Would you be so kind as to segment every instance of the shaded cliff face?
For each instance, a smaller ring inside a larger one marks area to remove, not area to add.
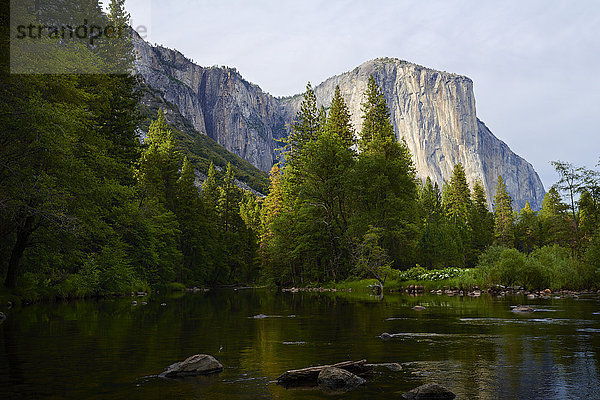
[[[351,112],[354,127],[360,130],[362,113],[360,109],[369,76],[373,75],[386,97],[397,138],[404,138],[412,154],[419,178],[424,179],[428,176],[440,185],[450,179],[454,165],[459,162],[463,164],[470,186],[478,179],[484,184],[489,204],[492,205],[499,173],[503,176],[516,209],[521,209],[528,200],[534,209],[540,208],[544,192],[542,183],[532,166],[509,149],[507,145],[495,137],[477,117],[472,82],[469,78],[430,69],[396,59],[377,59],[365,63],[351,71],[328,79],[315,88],[317,101],[327,108],[330,104],[337,84]],[[302,101],[301,95],[280,100],[284,106],[286,120],[292,120]]]
[[[223,67],[204,68],[197,65],[177,51],[159,47],[153,47],[138,37],[133,42],[138,55],[135,67],[144,79],[147,85],[160,92],[165,100],[176,105],[183,116],[188,119],[198,132],[209,136],[230,151],[250,162],[263,171],[269,171],[273,164],[276,148],[281,146],[274,140],[283,137],[286,133],[284,121],[280,112],[278,100],[263,91],[257,86],[246,82],[235,69]]]
[[[404,138],[412,154],[419,177],[423,179],[429,176],[440,185],[450,178],[455,163],[462,162],[471,187],[478,178],[484,184],[489,204],[492,206],[498,175],[502,175],[512,198],[514,207],[520,210],[528,200],[534,209],[540,209],[544,191],[541,181],[531,165],[511,151],[506,144],[499,140],[477,119],[472,81],[466,77],[433,70],[396,59],[377,59],[365,63],[351,71],[328,79],[315,88],[318,102],[328,107],[333,96],[335,85],[339,85],[343,96],[349,107],[355,128],[359,129],[361,124],[361,105],[369,76],[373,75],[382,89],[388,103],[397,138]],[[148,85],[159,92],[168,101],[176,105],[183,116],[187,118],[200,133],[208,135],[226,148],[264,171],[268,171],[277,159],[276,149],[282,146],[275,141],[287,135],[286,127],[292,123],[302,100],[302,95],[278,99],[264,92],[257,86],[246,82],[235,69],[223,67],[204,68],[194,64],[177,51],[149,45],[138,37],[134,43],[139,56],[136,66]]]

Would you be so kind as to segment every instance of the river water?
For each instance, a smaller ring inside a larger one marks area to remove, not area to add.
[[[149,304],[133,306],[131,298],[41,304],[9,310],[7,319],[0,327],[0,398],[29,399],[272,399],[306,399],[337,398],[315,389],[285,389],[272,381],[286,370],[350,360],[366,359],[371,363],[398,362],[404,367],[400,372],[378,370],[363,386],[341,396],[345,399],[372,399],[393,398],[423,383],[434,382],[448,387],[462,399],[600,399],[600,299],[594,296],[566,299],[528,300],[522,297],[495,298],[487,295],[477,298],[428,295],[417,297],[397,294],[378,299],[366,293],[277,293],[271,290],[214,290],[204,293],[134,298]],[[199,352],[214,355],[225,366],[222,374],[182,380],[169,380],[156,377],[167,365]],[[533,313],[520,315],[510,311],[516,304],[529,304],[537,310]],[[389,341],[378,338],[383,331],[394,335]],[[427,307],[422,311],[411,310],[417,304]]]

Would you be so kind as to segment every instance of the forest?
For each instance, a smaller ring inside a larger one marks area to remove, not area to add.
[[[516,212],[500,175],[491,211],[481,182],[469,187],[462,164],[455,165],[451,179],[440,187],[430,179],[419,181],[408,146],[396,138],[384,95],[371,76],[362,106],[362,126],[355,131],[338,87],[328,109],[319,106],[309,82],[300,110],[283,144],[284,159],[271,170],[269,191],[264,198],[238,188],[232,164],[222,169],[210,164],[206,178],[199,186],[195,168],[185,154],[160,109],[141,139],[138,128],[142,125],[140,80],[132,74],[9,74],[3,64],[0,113],[0,270],[5,292],[29,299],[112,295],[141,290],[227,285],[305,286],[373,277],[382,285],[411,270],[411,276],[451,267],[470,269],[477,284],[521,285],[530,288],[595,288],[600,280],[600,172],[559,161],[552,162],[560,178],[546,194],[539,212],[527,206]],[[93,65],[104,60],[98,53],[114,51],[113,62],[132,70],[133,45],[126,39],[77,50]],[[122,0],[111,0],[107,17],[117,25],[129,23]]]

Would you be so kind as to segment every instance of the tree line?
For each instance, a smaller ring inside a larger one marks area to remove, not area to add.
[[[540,248],[557,245],[568,251],[574,263],[573,274],[581,273],[581,268],[592,271],[589,277],[597,281],[596,269],[600,269],[598,258],[600,175],[597,171],[576,167],[564,162],[552,162],[561,178],[546,194],[539,212],[533,211],[528,203],[518,212],[514,210],[502,176],[499,176],[493,200],[494,210],[490,211],[482,182],[477,180],[470,188],[462,164],[456,164],[449,180],[441,188],[428,177],[424,182],[417,179],[410,153],[403,139],[397,140],[384,96],[371,76],[362,106],[362,125],[360,131],[353,132],[348,109],[337,86],[329,111],[317,106],[315,93],[309,83],[288,140],[285,162],[272,169],[270,191],[263,203],[261,216],[260,251],[263,277],[269,282],[279,285],[296,285],[357,277],[374,277],[382,284],[394,269],[406,269],[416,266],[431,269],[450,267],[476,267],[491,248],[513,249],[526,255]],[[570,201],[565,204],[562,194]]]
[[[561,179],[544,196],[540,212],[533,211],[529,205],[516,213],[500,175],[491,212],[482,182],[469,186],[462,164],[455,165],[450,179],[441,187],[430,179],[419,181],[407,143],[396,138],[384,95],[371,76],[363,99],[361,130],[353,129],[350,113],[337,86],[329,110],[319,106],[310,82],[284,145],[284,160],[271,169],[269,193],[263,198],[239,189],[230,163],[223,172],[211,164],[205,177],[195,171],[189,159],[179,152],[172,131],[160,109],[143,140],[139,140],[141,82],[135,76],[114,74],[10,75],[5,65],[1,85],[0,121],[0,265],[5,287],[23,295],[72,296],[118,293],[175,283],[180,286],[261,283],[281,286],[320,283],[358,277],[375,277],[382,285],[393,272],[417,266],[428,268],[490,266],[496,272],[505,258],[525,262],[514,254],[532,255],[540,266],[547,247],[569,262],[562,274],[579,274],[592,283],[600,266],[600,173],[563,162],[553,163]],[[104,62],[106,52],[113,51],[113,62],[133,68],[132,43],[125,38],[121,43],[77,50],[93,65]],[[116,25],[129,22],[121,0],[111,0],[107,17]],[[96,1],[84,13],[102,13]]]
[[[176,282],[192,285],[214,285],[233,282],[252,282],[258,279],[257,238],[247,224],[257,213],[257,199],[236,187],[231,164],[223,172],[210,165],[201,197],[196,184],[197,176],[190,162],[177,151],[172,132],[160,110],[142,142],[139,137],[141,84],[137,77],[125,74],[9,74],[8,65],[3,65],[1,90],[0,137],[0,267],[5,287],[23,296],[79,296],[128,292]],[[133,46],[128,36],[118,43],[76,48],[77,59],[100,65],[108,59],[131,70],[133,66]],[[87,15],[103,15],[97,1],[89,1],[66,8],[77,23]],[[127,25],[129,17],[123,8],[124,0],[111,0],[106,18],[115,25]],[[66,57],[52,62],[67,63],[73,60]]]

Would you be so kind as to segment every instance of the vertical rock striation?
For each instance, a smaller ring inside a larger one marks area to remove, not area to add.
[[[386,97],[397,138],[405,140],[412,154],[419,178],[424,179],[428,176],[440,185],[450,179],[454,165],[460,161],[464,167],[468,181],[471,186],[480,179],[486,190],[488,202],[492,206],[499,173],[503,176],[516,209],[521,209],[528,200],[534,209],[540,208],[544,192],[542,183],[532,166],[509,149],[507,145],[495,137],[477,117],[472,81],[467,77],[434,70],[396,59],[376,59],[365,63],[351,71],[328,79],[315,88],[318,103],[328,107],[333,96],[335,86],[339,84],[342,95],[352,114],[353,125],[359,129],[361,125],[361,105],[369,76],[373,75]],[[285,120],[291,120],[299,108],[302,96],[280,99],[285,108]]]
[[[224,67],[200,67],[177,51],[158,46],[151,46],[139,37],[134,37],[134,45],[138,55],[135,67],[149,87],[159,92],[165,100],[176,105],[183,116],[188,119],[199,133],[208,135],[231,152],[245,159],[260,169],[266,171],[272,167],[277,147],[276,139],[283,137],[286,133],[285,125],[280,112],[278,100],[263,91],[257,86],[245,81],[235,69]]]
[[[517,210],[529,201],[533,209],[540,209],[544,191],[542,183],[532,166],[509,149],[507,145],[495,137],[477,117],[472,81],[467,77],[434,70],[396,59],[376,59],[365,63],[351,71],[328,79],[315,88],[318,102],[326,106],[330,104],[336,84],[340,86],[341,92],[349,107],[355,128],[361,128],[361,105],[369,76],[373,75],[386,97],[397,137],[405,140],[412,154],[419,177],[423,179],[429,176],[441,186],[450,177],[455,163],[462,162],[470,185],[479,179],[485,187],[489,204],[492,205],[498,174],[502,175]],[[134,42],[138,55],[136,68],[150,87],[179,108],[180,113],[191,122],[198,132],[210,136],[227,149],[265,171],[269,170],[277,158],[276,149],[282,145],[276,142],[287,134],[286,129],[292,122],[300,106],[302,95],[278,99],[262,91],[258,86],[245,81],[235,69],[224,67],[200,67],[175,50],[152,46],[137,37]]]

